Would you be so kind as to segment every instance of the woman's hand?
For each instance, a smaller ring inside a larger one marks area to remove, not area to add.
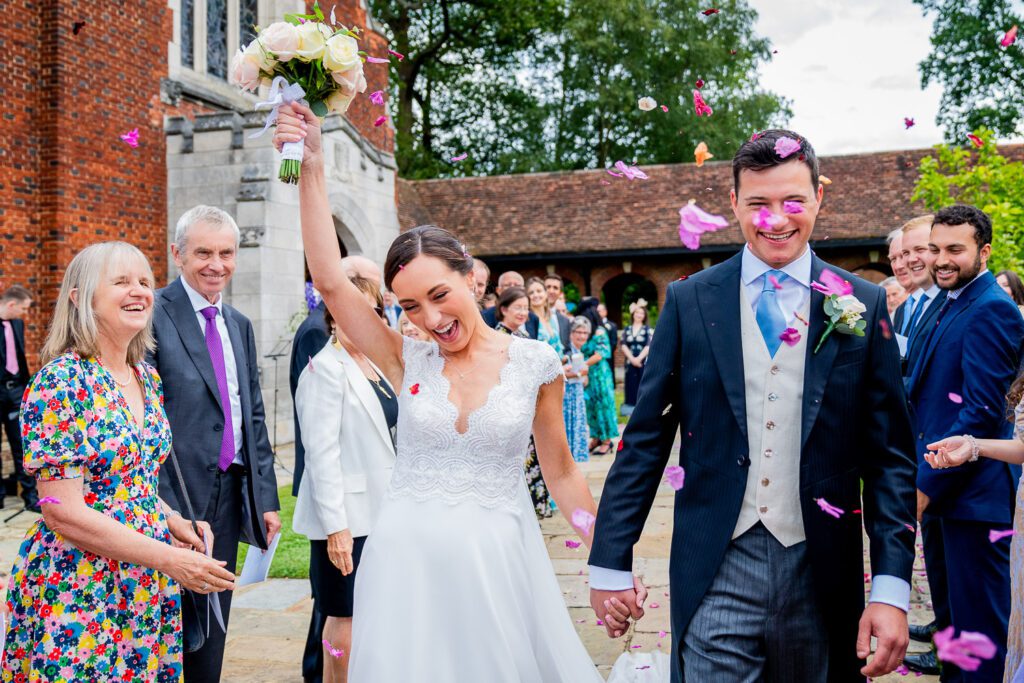
[[[925,460],[935,469],[941,469],[959,466],[968,461],[972,454],[972,446],[968,439],[961,436],[952,436],[927,445],[929,452],[924,455]]]
[[[305,147],[302,165],[304,167],[322,163],[321,140],[321,131],[319,119],[308,107],[298,103],[280,105],[278,112],[278,117],[273,142],[276,149],[280,152],[284,143],[305,141]]]
[[[579,370],[578,375],[584,378],[587,378],[589,373],[589,366],[585,365]]]
[[[226,562],[214,559],[190,549],[178,548],[169,548],[170,555],[164,573],[174,579],[183,587],[194,592],[204,594],[234,589],[235,575],[225,568]]]
[[[334,565],[339,569],[344,576],[351,574],[354,569],[352,554],[353,546],[353,539],[349,530],[344,528],[344,530],[330,534],[327,539],[327,549],[329,558]]]
[[[172,538],[172,544],[178,548],[189,548],[201,553],[207,554],[207,542],[212,549],[214,537],[210,525],[204,521],[196,521],[202,537],[196,535],[189,521],[179,514],[172,514],[167,517],[168,528]]]

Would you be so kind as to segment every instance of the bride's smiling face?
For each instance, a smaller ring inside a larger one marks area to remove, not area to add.
[[[466,346],[478,324],[483,324],[474,294],[475,280],[472,272],[465,275],[458,273],[441,260],[435,257],[421,254],[410,260],[392,280],[392,289],[398,302],[412,323],[440,345],[446,352],[457,352]]]

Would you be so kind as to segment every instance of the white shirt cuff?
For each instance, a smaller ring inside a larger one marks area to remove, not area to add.
[[[873,577],[869,603],[881,603],[891,605],[908,613],[909,610],[911,586],[907,581],[890,575],[878,575]]]
[[[632,573],[628,571],[616,570],[591,565],[589,568],[589,582],[590,588],[599,590],[612,591],[628,590],[634,588],[633,578]]]

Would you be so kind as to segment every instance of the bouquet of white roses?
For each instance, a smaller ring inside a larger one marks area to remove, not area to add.
[[[237,52],[231,63],[229,81],[245,90],[255,92],[260,85],[268,85],[271,89],[267,100],[256,105],[256,109],[271,109],[264,129],[252,137],[263,134],[277,120],[277,106],[285,103],[304,102],[320,117],[333,113],[344,114],[357,94],[365,91],[367,85],[363,72],[365,53],[359,50],[357,29],[334,25],[333,11],[328,22],[317,4],[312,15],[286,14],[283,20],[262,29],[257,28],[258,35],[250,44]],[[292,184],[298,183],[303,153],[303,142],[296,142],[283,145],[279,179]]]

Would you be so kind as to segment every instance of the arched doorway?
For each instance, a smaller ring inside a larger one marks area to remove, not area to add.
[[[658,310],[658,295],[656,286],[652,281],[637,273],[622,273],[612,278],[605,283],[601,291],[601,297],[608,310],[608,318],[620,328],[631,323],[629,305],[641,298],[647,300],[650,323],[653,325],[657,318]]]
[[[879,284],[893,273],[886,263],[868,262],[852,270],[852,273],[866,280],[875,284]]]

